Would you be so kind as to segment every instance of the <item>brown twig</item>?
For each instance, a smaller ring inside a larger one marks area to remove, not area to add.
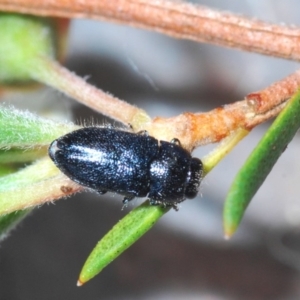
[[[109,95],[85,82],[82,78],[77,76],[57,63],[44,58],[40,58],[33,69],[33,78],[49,85],[73,97],[78,101],[108,116],[125,124],[131,124],[134,131],[147,130],[151,135],[156,137],[161,140],[165,140],[169,141],[174,138],[178,138],[186,149],[191,150],[198,146],[210,143],[218,142],[239,128],[243,128],[249,130],[263,122],[277,115],[284,107],[287,101],[297,90],[300,86],[300,70],[260,91],[248,95],[245,100],[237,102],[217,108],[209,112],[195,114],[189,113],[185,113],[175,117],[169,118],[158,117],[152,120],[144,111],[121,100]]]
[[[155,118],[152,123],[145,128],[153,135],[165,140],[170,140],[175,137],[179,138],[184,147],[191,151],[196,147],[202,145],[221,141],[225,137],[229,136],[231,132],[239,128],[243,128],[249,130],[262,123],[279,114],[286,104],[288,100],[300,87],[300,70],[293,74],[271,85],[264,90],[249,94],[245,100],[241,101],[215,109],[207,113],[194,114],[186,113],[180,115],[172,118]]]
[[[267,23],[239,16],[229,13],[221,12],[189,3],[177,1],[160,0],[156,1],[136,0],[63,0],[0,0],[0,10],[34,14],[44,16],[51,16],[71,18],[81,18],[102,19],[125,24],[156,31],[175,37],[214,44],[227,47],[239,49],[294,60],[300,60],[300,28],[292,27]]]
[[[263,114],[272,109],[273,109],[282,102],[290,97],[299,89],[300,83],[300,69],[294,73],[280,81],[273,84],[267,88],[261,91],[248,94],[246,98],[250,105],[253,105],[257,114]]]

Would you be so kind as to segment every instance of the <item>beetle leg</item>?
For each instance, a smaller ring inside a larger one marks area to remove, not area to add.
[[[108,192],[105,190],[97,190],[97,193],[101,195],[105,194],[106,193]]]
[[[173,209],[177,212],[179,209],[177,204],[175,203],[174,203],[171,205]]]
[[[171,141],[172,144],[177,144],[175,145],[181,146],[181,143],[179,139],[175,138],[174,137]]]
[[[143,136],[147,136],[145,137],[149,136],[149,134],[147,130],[142,130],[136,133]]]
[[[128,203],[130,201],[135,198],[133,197],[135,196],[125,196],[122,202],[123,202],[123,203],[125,207]]]

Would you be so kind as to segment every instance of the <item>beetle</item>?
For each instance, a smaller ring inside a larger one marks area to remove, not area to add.
[[[146,131],[135,133],[112,128],[98,127],[86,127],[71,132],[53,141],[49,148],[49,156],[60,170],[72,180],[79,184],[97,191],[101,194],[108,192],[115,192],[124,196],[123,203],[126,204],[135,197],[148,197],[151,205],[173,206],[177,211],[177,204],[188,198],[192,200],[197,194],[203,174],[203,166],[200,159],[192,157],[190,153],[181,146],[179,140],[175,139],[170,142],[160,141],[149,135]]]

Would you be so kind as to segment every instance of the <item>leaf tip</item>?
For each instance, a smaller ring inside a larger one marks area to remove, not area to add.
[[[77,285],[79,287],[80,287],[86,282],[84,282],[79,279],[78,278]]]
[[[225,224],[224,229],[224,238],[225,240],[229,240],[233,235],[236,231],[237,230],[237,226],[232,224],[230,225]]]
[[[224,238],[225,240],[229,240],[230,239],[232,235],[228,234],[229,233],[224,233]]]

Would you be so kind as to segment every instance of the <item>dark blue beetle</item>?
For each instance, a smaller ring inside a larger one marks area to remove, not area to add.
[[[148,135],[147,132],[135,133],[109,128],[93,127],[87,127],[72,132],[53,141],[49,149],[49,155],[59,169],[72,180],[82,185],[95,190],[102,194],[108,191],[118,193],[125,196],[123,202],[126,203],[136,197],[149,197],[151,205],[173,206],[176,210],[177,204],[188,198],[193,198],[197,195],[203,171],[202,162],[197,158],[192,158],[189,152],[182,148],[178,140],[172,142],[160,141]]]

